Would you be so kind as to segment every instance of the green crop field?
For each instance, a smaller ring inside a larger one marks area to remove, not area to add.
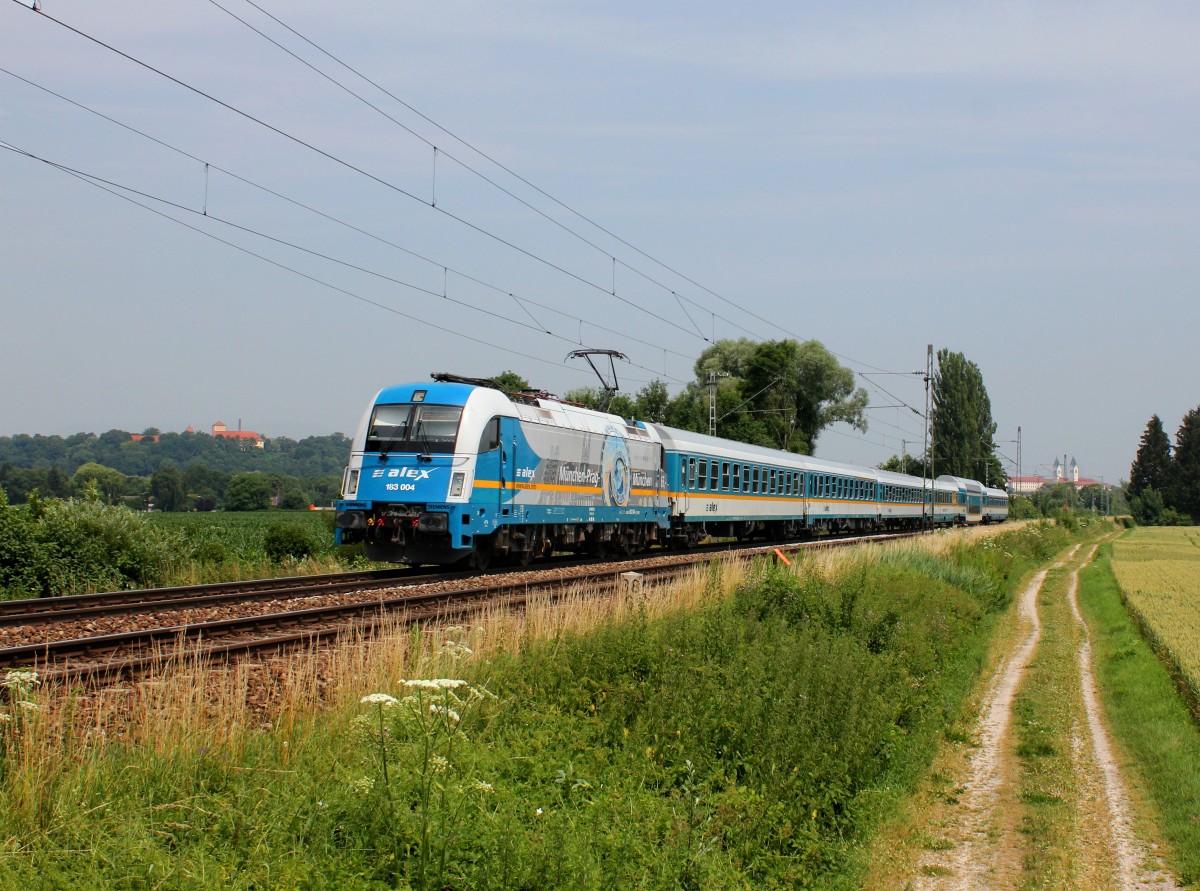
[[[1113,545],[1113,570],[1130,609],[1141,623],[1151,643],[1168,662],[1168,667],[1179,674],[1191,696],[1193,707],[1200,702],[1200,530],[1187,527],[1149,527],[1138,529]]]

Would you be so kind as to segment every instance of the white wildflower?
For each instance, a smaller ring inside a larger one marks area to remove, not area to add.
[[[19,707],[28,711],[40,711],[40,705],[35,702],[27,700],[22,700],[17,703]]]
[[[39,683],[39,675],[35,670],[29,669],[15,669],[7,672],[3,685],[11,689],[27,689],[31,688]]]
[[[492,784],[479,780],[474,780],[471,786],[473,790],[487,794],[493,793],[494,789]]]
[[[374,787],[374,779],[365,776],[349,784],[352,790],[355,794],[366,795],[370,793]]]
[[[543,809],[539,807],[535,811],[535,815],[540,817],[543,813]]]
[[[444,757],[439,755],[434,755],[430,760],[430,768],[436,773],[444,773],[448,770],[450,765],[448,760]]]
[[[459,723],[461,718],[458,712],[453,709],[435,703],[430,705],[429,709],[431,714],[438,715],[444,715],[450,719],[453,723]]]
[[[360,704],[378,704],[382,706],[387,706],[397,704],[398,700],[394,697],[386,693],[374,693],[361,697]]]
[[[0,712],[0,723],[6,723],[11,722],[12,719],[10,714]]]

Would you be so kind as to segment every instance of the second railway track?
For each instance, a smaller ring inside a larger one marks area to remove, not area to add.
[[[520,607],[533,593],[554,598],[582,587],[601,595],[616,588],[623,573],[634,570],[650,580],[668,576],[723,555],[751,556],[782,548],[788,551],[855,544],[881,536],[858,536],[797,543],[655,556],[602,565],[565,564],[541,570],[513,569],[481,576],[472,572],[428,574],[401,569],[183,588],[122,592],[0,604],[0,634],[7,637],[15,625],[53,626],[89,618],[147,613],[160,625],[103,633],[55,639],[29,640],[0,648],[0,669],[32,666],[47,676],[91,676],[101,678],[144,671],[186,654],[223,657],[241,653],[278,649],[326,640],[352,629],[368,634],[388,615],[403,615],[407,621],[456,620],[491,605]],[[316,597],[326,598],[320,605],[198,621],[170,621],[171,613],[253,601],[299,601]],[[350,602],[327,602],[340,596],[354,597]]]

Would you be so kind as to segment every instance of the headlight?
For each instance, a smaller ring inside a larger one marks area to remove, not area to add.
[[[449,518],[447,513],[437,512],[424,512],[419,515],[417,523],[418,530],[422,532],[444,532],[448,530]]]
[[[360,470],[356,469],[347,468],[343,489],[343,495],[348,498],[354,498],[356,495]]]
[[[456,497],[461,496],[463,491],[465,479],[465,473],[461,472],[455,472],[452,476],[452,480],[450,490],[450,497]]]

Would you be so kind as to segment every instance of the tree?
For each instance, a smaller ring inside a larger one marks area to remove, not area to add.
[[[834,356],[819,341],[798,342],[790,339],[757,343],[744,339],[719,341],[703,353],[695,365],[697,380],[691,388],[694,401],[706,402],[709,373],[728,376],[718,379],[718,432],[722,437],[810,455],[821,432],[835,422],[845,422],[864,432],[867,428],[865,411],[868,399],[865,389],[855,388],[853,371],[840,365]],[[728,411],[721,403],[732,395],[740,400]],[[707,431],[707,411],[703,425],[689,428]]]
[[[1159,417],[1156,413],[1150,419],[1142,436],[1135,459],[1131,467],[1127,491],[1130,498],[1143,498],[1146,491],[1151,489],[1162,494],[1168,490],[1173,470],[1170,440],[1164,429]]]
[[[525,378],[510,370],[507,370],[495,376],[491,379],[506,392],[518,392],[524,390],[530,389],[530,384]]]
[[[184,486],[182,473],[176,467],[167,467],[153,473],[150,482],[150,493],[156,505],[160,510],[169,512],[176,511],[183,511],[187,509],[187,494]]]
[[[1176,435],[1176,441],[1171,470],[1171,480],[1167,487],[1167,500],[1169,507],[1191,518],[1192,523],[1200,523],[1200,405],[1185,415]]]
[[[997,426],[992,417],[990,402],[980,369],[962,354],[942,349],[937,354],[938,363],[932,383],[932,407],[933,469],[938,475],[947,474],[977,480],[995,488],[1002,488],[1007,478],[995,450],[993,440]]]
[[[100,494],[106,503],[113,504],[117,503],[125,488],[127,479],[125,475],[114,469],[95,463],[87,463],[78,468],[71,478],[72,486],[76,493],[82,492],[90,482],[94,482]]]
[[[255,472],[235,474],[230,480],[226,489],[225,502],[226,509],[232,511],[244,511],[263,510],[268,508],[273,491],[270,480],[263,474]]]

